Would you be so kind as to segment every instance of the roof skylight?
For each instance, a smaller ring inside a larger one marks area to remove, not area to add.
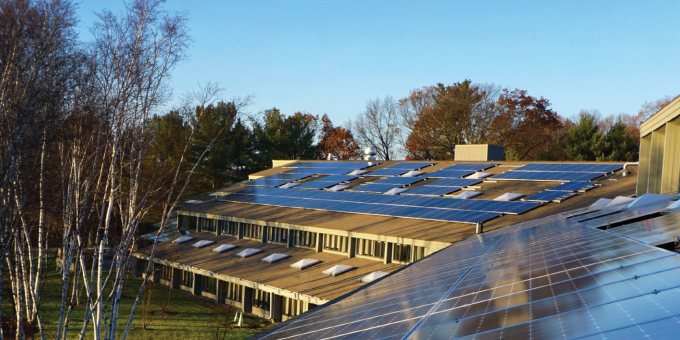
[[[390,273],[379,271],[375,271],[361,278],[360,277],[360,281],[366,283],[372,282],[389,274]]]
[[[236,256],[238,256],[244,258],[254,255],[258,253],[262,252],[262,250],[253,248],[248,248],[236,254]]]
[[[355,267],[350,266],[346,265],[336,265],[332,267],[323,271],[322,273],[326,275],[332,276],[336,276],[351,270],[355,268]]]
[[[524,194],[508,192],[498,197],[494,198],[495,201],[513,201],[525,196]]]
[[[293,268],[301,270],[314,265],[320,262],[319,260],[311,259],[303,259],[291,265],[290,267]]]
[[[328,191],[335,191],[333,192],[340,191],[344,190],[351,187],[347,185],[336,185],[328,189]]]
[[[188,236],[183,236],[174,240],[173,243],[180,244],[190,241],[194,239],[194,237]]]
[[[228,251],[237,247],[236,245],[228,244],[224,244],[212,249],[213,252],[222,253]]]
[[[273,263],[284,259],[288,257],[290,257],[290,255],[278,253],[274,253],[262,259],[263,262]]]
[[[472,198],[478,196],[482,194],[482,192],[469,191],[465,191],[455,196],[453,196],[454,198],[463,199],[467,199]]]
[[[215,243],[215,241],[209,240],[202,240],[193,244],[192,247],[199,248],[201,248],[211,244]]]

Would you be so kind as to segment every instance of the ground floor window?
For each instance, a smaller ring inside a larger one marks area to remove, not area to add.
[[[242,302],[242,294],[243,286],[235,283],[230,282],[226,282],[225,289],[225,299],[237,302]]]
[[[253,296],[253,306],[261,309],[268,310],[269,310],[270,298],[270,293],[262,290],[256,289]]]
[[[202,278],[202,291],[205,292],[212,294],[216,294],[217,292],[217,279],[212,277],[204,276]]]
[[[181,285],[189,287],[193,287],[193,282],[194,276],[192,272],[188,271],[182,271],[181,276]]]

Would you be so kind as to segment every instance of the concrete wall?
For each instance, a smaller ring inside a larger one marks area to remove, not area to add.
[[[477,144],[475,145],[456,145],[454,159],[456,161],[502,161],[504,158],[504,147],[502,146],[487,144]]]

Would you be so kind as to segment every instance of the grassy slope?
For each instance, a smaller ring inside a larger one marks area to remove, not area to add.
[[[151,319],[145,331],[142,326],[144,308],[141,301],[137,308],[127,339],[171,339],[176,340],[199,339],[203,340],[216,339],[243,339],[253,335],[270,326],[267,321],[244,316],[244,328],[233,328],[233,312],[228,312],[217,307],[207,299],[197,297],[183,291],[171,290],[170,310],[168,314],[159,313],[161,304],[168,291],[166,286],[154,284],[148,311]],[[60,294],[61,288],[61,281],[59,276],[52,267],[47,273],[46,280],[43,292],[42,316],[46,326],[46,338],[55,338],[61,300]],[[117,331],[117,339],[122,335],[136,294],[141,284],[141,279],[130,278],[125,294],[121,301]],[[76,338],[81,330],[85,307],[76,307],[72,314],[68,339]],[[3,289],[2,304],[2,316],[9,316],[14,312],[8,289]],[[88,327],[89,331],[85,338],[92,339],[91,322]],[[218,337],[216,322],[221,324]],[[225,322],[230,322],[225,336]]]

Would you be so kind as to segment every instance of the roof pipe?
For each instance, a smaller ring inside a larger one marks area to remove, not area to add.
[[[639,165],[639,162],[628,162],[623,165],[623,170],[626,170],[626,167],[629,165]]]

